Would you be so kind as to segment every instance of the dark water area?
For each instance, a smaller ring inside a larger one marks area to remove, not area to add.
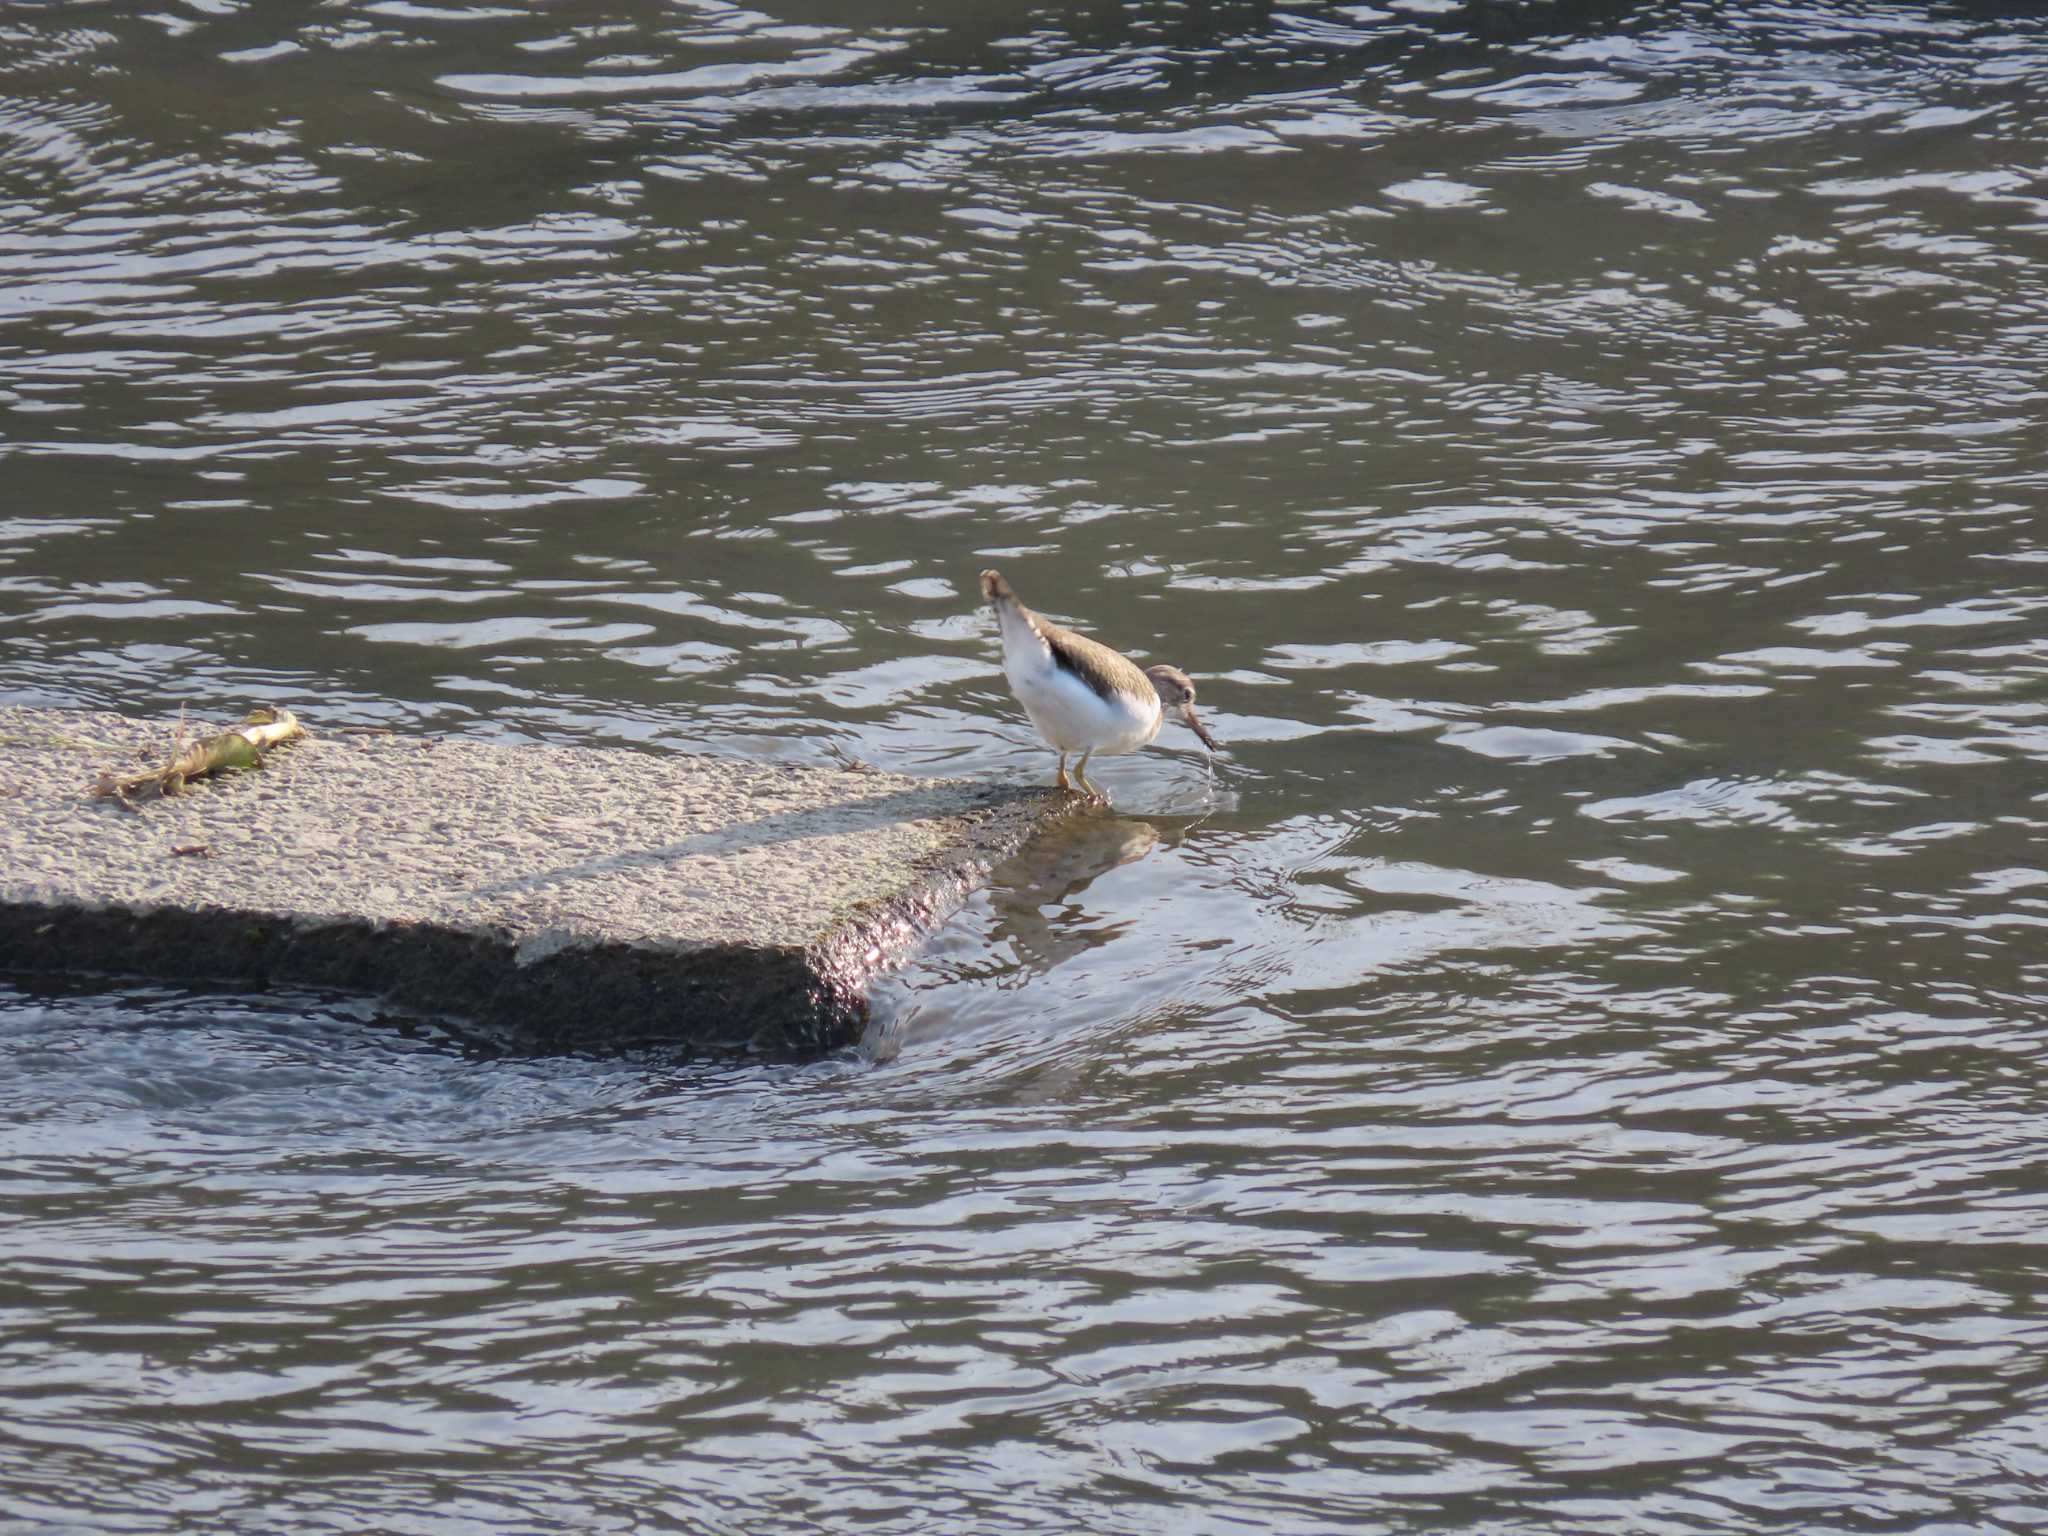
[[[2036,6],[1887,3],[1558,5],[463,4],[166,2],[0,9],[0,702],[216,715],[275,699],[321,724],[830,761],[838,748],[900,772],[1046,781],[1053,766],[1005,689],[975,573],[998,564],[1033,606],[1195,678],[1226,753],[1213,776],[1187,733],[1095,768],[1116,807],[1014,864],[883,991],[867,1045],[809,1066],[514,1057],[346,998],[0,986],[0,1529],[150,1532],[2025,1532],[2048,1526],[2048,536],[2048,14]]]

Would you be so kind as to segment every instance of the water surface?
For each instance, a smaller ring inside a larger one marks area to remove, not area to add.
[[[1193,675],[1227,755],[1211,772],[1186,732],[1099,770],[1117,808],[1017,861],[882,992],[872,1040],[811,1067],[523,1057],[348,999],[83,984],[0,989],[0,1516],[18,1530],[353,1531],[2022,1532],[2048,1521],[2044,998],[2048,1000],[2048,412],[2048,25],[2033,7],[1855,3],[1581,6],[1481,20],[1450,6],[828,6],[81,5],[0,16],[0,699],[159,714],[286,702],[319,723],[830,762],[836,749],[909,773],[1033,780],[1052,768],[1004,688],[975,573],[998,564],[1035,607]]]

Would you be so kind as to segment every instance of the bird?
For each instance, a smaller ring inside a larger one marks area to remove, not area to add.
[[[1060,754],[1057,783],[1061,789],[1074,789],[1066,767],[1069,753],[1082,754],[1072,773],[1080,790],[1107,804],[1107,798],[1085,773],[1092,756],[1129,753],[1154,741],[1168,711],[1174,711],[1213,754],[1219,744],[1195,714],[1196,687],[1186,672],[1164,664],[1143,668],[1119,652],[1050,621],[1024,605],[998,570],[983,570],[980,578],[982,593],[995,612],[1001,632],[1006,679],[1040,736]]]

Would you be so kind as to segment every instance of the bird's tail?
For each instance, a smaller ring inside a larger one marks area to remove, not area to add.
[[[1004,642],[1006,657],[1010,655],[1013,646],[1043,650],[1044,642],[1031,611],[1019,600],[1008,582],[995,569],[981,572],[981,588],[996,617]]]

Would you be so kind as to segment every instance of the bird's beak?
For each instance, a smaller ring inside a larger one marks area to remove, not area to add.
[[[1219,745],[1214,737],[1198,718],[1192,700],[1181,704],[1181,716],[1184,722],[1201,740],[1212,754],[1220,750]]]

